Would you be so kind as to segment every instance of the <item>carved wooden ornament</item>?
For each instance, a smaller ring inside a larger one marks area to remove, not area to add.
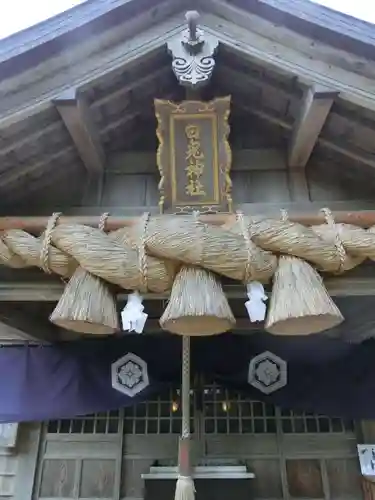
[[[197,11],[190,11],[186,13],[187,29],[182,32],[182,34],[175,38],[167,44],[167,48],[173,59],[172,64],[172,68],[180,84],[186,87],[197,88],[202,86],[208,83],[210,79],[215,66],[214,55],[218,46],[218,40],[212,36],[205,35],[202,29],[197,26],[199,15]]]
[[[185,101],[178,103],[162,100],[155,100],[155,111],[158,124],[157,133],[159,144],[157,155],[157,163],[161,178],[159,185],[160,198],[159,203],[161,212],[178,213],[188,213],[196,209],[203,213],[226,212],[231,211],[232,207],[230,170],[231,166],[231,149],[228,141],[229,129],[228,120],[230,112],[230,96],[206,102],[196,101]]]

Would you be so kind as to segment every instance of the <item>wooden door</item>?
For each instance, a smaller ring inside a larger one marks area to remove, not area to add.
[[[278,499],[285,498],[325,500],[332,499],[362,499],[359,466],[356,447],[356,438],[352,421],[289,411],[283,411],[271,405],[256,401],[250,401],[238,392],[212,386],[204,390],[200,425],[204,438],[205,460],[209,462],[236,458],[247,466],[257,477],[251,481],[251,497],[259,499]]]
[[[34,498],[46,500],[83,499],[104,499],[111,500],[119,497],[119,488],[121,475],[122,453],[123,420],[121,412],[116,411],[69,420],[52,421],[44,426],[34,491]]]
[[[191,394],[191,425],[194,437],[194,456],[196,462],[211,464],[245,463],[256,477],[249,485],[249,497],[261,500],[291,499],[302,500],[358,500],[363,498],[361,487],[353,422],[281,410],[271,405],[249,400],[239,393],[211,385],[207,385]],[[69,499],[116,499],[137,500],[144,497],[144,483],[140,474],[148,472],[151,465],[176,465],[181,422],[180,395],[178,390],[172,390],[160,397],[123,410],[79,419],[51,422],[45,426],[38,468],[38,476],[35,487],[35,498],[44,500]]]

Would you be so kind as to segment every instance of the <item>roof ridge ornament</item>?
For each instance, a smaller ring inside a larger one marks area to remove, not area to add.
[[[218,40],[214,37],[209,35],[207,36],[202,29],[198,27],[199,13],[196,11],[187,11],[185,17],[188,26],[180,35],[167,44],[168,50],[173,57],[172,68],[177,79],[181,85],[194,89],[206,85],[209,81],[215,66],[215,62],[214,55],[218,46]]]

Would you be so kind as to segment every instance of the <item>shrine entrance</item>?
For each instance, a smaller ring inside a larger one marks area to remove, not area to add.
[[[218,481],[209,479],[203,487],[198,487],[199,499],[210,500],[216,489],[239,498],[246,492],[247,498],[270,499],[362,499],[354,423],[340,419],[281,410],[272,405],[246,399],[239,393],[211,384],[191,393],[191,424],[194,437],[193,449],[194,463],[211,469],[235,466],[254,474],[254,479],[235,479]],[[179,435],[181,431],[181,414],[179,389],[175,389],[159,397],[122,410],[70,420],[52,421],[45,425],[35,488],[35,498],[110,499],[139,499],[155,495],[173,499],[175,480],[163,481],[151,475],[163,467],[176,467]]]

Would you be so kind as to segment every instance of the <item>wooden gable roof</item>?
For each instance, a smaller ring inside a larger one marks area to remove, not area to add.
[[[229,93],[233,95],[233,116],[249,116],[249,122],[272,132],[285,147],[290,167],[306,166],[312,153],[340,164],[342,168],[360,168],[368,176],[373,176],[375,133],[375,93],[373,82],[375,75],[375,27],[304,0],[91,0],[67,12],[0,42],[0,196],[2,212],[9,212],[15,205],[39,196],[47,199],[50,193],[57,204],[67,195],[72,203],[81,198],[88,176],[99,175],[106,167],[108,160],[116,151],[155,147],[155,124],[153,116],[153,97],[180,99],[184,95],[171,70],[171,59],[166,50],[166,42],[185,28],[184,12],[195,7],[201,12],[201,24],[205,32],[216,37],[220,42],[214,78],[206,94]],[[58,197],[49,189],[57,184],[59,188]],[[146,136],[151,138],[147,147]]]

